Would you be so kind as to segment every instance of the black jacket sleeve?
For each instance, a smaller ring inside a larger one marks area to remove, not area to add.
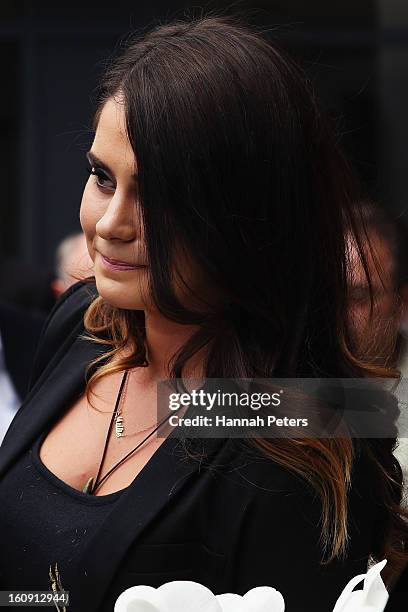
[[[95,284],[88,281],[79,281],[62,294],[50,313],[43,327],[35,355],[30,377],[29,392],[48,369],[52,362],[53,366],[62,356],[80,332],[81,323],[83,328],[83,317],[86,309],[89,305],[98,295]]]
[[[291,493],[286,494],[266,485],[258,488],[249,501],[240,527],[239,544],[236,550],[233,591],[242,595],[256,586],[271,586],[280,591],[285,601],[285,610],[292,612],[330,612],[345,586],[352,577],[366,572],[373,534],[374,513],[368,489],[370,467],[367,459],[357,458],[353,471],[352,487],[349,493],[348,546],[344,559],[337,558],[326,564],[322,564],[323,548],[320,538],[321,533],[322,506],[319,495],[306,482],[299,478]]]

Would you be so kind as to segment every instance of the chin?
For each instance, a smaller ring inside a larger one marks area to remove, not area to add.
[[[138,286],[125,287],[125,283],[97,275],[95,275],[96,285],[99,294],[107,303],[116,308],[130,310],[146,310],[146,304],[142,297],[140,289]]]

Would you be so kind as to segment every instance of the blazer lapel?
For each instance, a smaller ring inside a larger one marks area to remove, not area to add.
[[[130,486],[121,496],[105,521],[88,545],[82,557],[79,569],[80,573],[76,586],[81,599],[81,608],[90,612],[97,612],[104,601],[105,593],[125,554],[149,524],[184,487],[201,466],[199,460],[185,461],[185,453],[179,446],[179,440],[171,435],[161,445]],[[207,457],[212,457],[225,447],[225,438],[203,440]]]
[[[27,449],[46,427],[51,426],[52,421],[57,419],[74,399],[83,392],[85,385],[85,369],[87,364],[98,356],[106,345],[101,346],[77,337],[83,330],[83,325],[79,324],[71,335],[71,347],[68,339],[50,362],[43,374],[31,390],[15,416],[3,440],[0,450],[0,478],[17,457]],[[72,337],[76,338],[72,344]]]
[[[200,461],[186,461],[177,437],[170,435],[161,445],[130,486],[121,496],[106,520],[87,546],[80,564],[77,585],[81,598],[81,608],[91,612],[96,611],[103,601],[105,593],[125,553],[153,519],[183,488],[200,466]],[[0,478],[8,468],[54,420],[58,419],[71,402],[83,392],[85,385],[84,371],[90,361],[109,349],[109,345],[97,345],[89,341],[81,340],[77,335],[83,331],[82,322],[75,329],[48,365],[28,395],[12,422],[0,448]],[[213,456],[225,443],[225,439],[206,439],[204,443],[207,456]],[[106,557],[107,543],[109,552]]]

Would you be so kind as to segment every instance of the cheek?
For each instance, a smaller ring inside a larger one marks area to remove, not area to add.
[[[94,259],[94,253],[93,244],[95,233],[95,228],[97,223],[104,213],[100,202],[95,195],[93,188],[89,180],[85,187],[82,198],[79,217],[82,229],[86,238],[88,250],[93,261]]]

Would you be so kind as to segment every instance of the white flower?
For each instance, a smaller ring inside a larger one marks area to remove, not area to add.
[[[217,600],[221,605],[222,612],[247,612],[251,611],[258,612],[284,612],[285,608],[284,600],[280,592],[271,587],[257,587],[248,591],[243,597],[233,594],[224,594],[215,596]]]
[[[380,574],[388,560],[384,560],[376,564],[370,568],[366,574],[359,575],[350,580],[337,601],[333,612],[383,612],[389,596]],[[364,588],[353,592],[354,587],[364,579]]]
[[[115,604],[114,612],[172,612],[176,611],[191,612],[224,612],[213,593],[206,587],[198,583],[190,581],[173,581],[165,584],[156,589],[148,586],[137,586],[129,588],[120,595]]]
[[[190,581],[173,581],[165,584],[156,589],[148,586],[137,586],[129,588],[120,595],[115,604],[114,612],[285,612],[285,604],[282,594],[273,588],[265,586],[253,588],[243,596],[230,593],[215,595],[206,587],[198,583]],[[371,568],[366,574],[359,575],[350,580],[344,589],[336,603],[333,612],[383,612],[388,599],[388,593],[382,580],[380,573],[386,563],[385,559]],[[363,590],[352,590],[364,579]]]
[[[136,586],[128,589],[121,594],[115,604],[114,612],[284,612],[284,601],[282,595],[272,587],[258,587],[249,591],[243,596],[229,593],[215,596],[209,589],[198,583],[190,581],[174,581],[165,584],[156,589],[146,586]]]

